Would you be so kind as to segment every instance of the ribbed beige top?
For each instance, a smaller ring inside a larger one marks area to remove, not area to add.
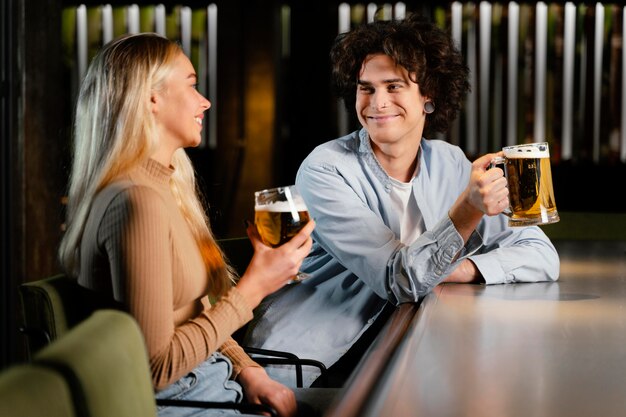
[[[252,311],[236,288],[232,289],[212,307],[207,296],[211,281],[206,269],[199,249],[168,186],[173,170],[150,160],[124,178],[126,186],[113,184],[104,189],[95,200],[86,227],[81,246],[81,261],[79,284],[109,294],[136,318],[143,332],[149,353],[153,383],[156,389],[162,389],[186,374],[218,349],[233,361],[235,377],[245,366],[257,366],[230,336],[252,318]]]

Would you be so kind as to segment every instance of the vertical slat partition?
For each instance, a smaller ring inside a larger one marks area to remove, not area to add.
[[[375,3],[369,3],[367,6],[367,22],[372,22],[374,19],[376,15],[376,13],[378,9],[378,5]]]
[[[217,61],[218,57],[217,50],[217,26],[218,22],[217,7],[214,3],[207,7],[207,18],[208,50],[208,98],[214,107],[213,110],[208,112],[208,136],[207,140],[210,149],[215,149],[217,146],[217,119],[218,109],[217,96]]]
[[[565,3],[564,16],[563,56],[563,81],[562,92],[563,90],[562,105],[563,110],[562,117],[561,156],[565,160],[571,160],[573,153],[573,110],[574,96],[573,92],[575,87],[574,78],[574,59],[576,38],[576,6],[570,2]]]
[[[492,17],[493,27],[491,35],[492,48],[496,48],[503,52],[494,54],[492,61],[493,70],[491,71],[492,75],[492,89],[490,101],[492,103],[490,114],[490,123],[491,141],[488,140],[485,152],[489,152],[494,149],[500,149],[503,145],[503,133],[504,119],[506,112],[503,108],[505,82],[504,65],[505,58],[504,49],[502,42],[503,8],[501,4],[495,3],[492,7]]]
[[[406,15],[406,4],[402,2],[398,2],[393,6],[394,8],[393,15],[395,19],[403,19]]]
[[[191,57],[191,9],[184,6],[180,8],[180,31],[181,43],[183,50],[187,56]]]
[[[467,96],[460,116],[445,137],[451,142],[462,146],[468,155],[473,156],[496,150],[499,146],[545,139],[552,143],[556,162],[562,161],[590,162],[596,165],[613,161],[626,162],[626,54],[624,50],[626,11],[625,6],[609,3],[595,3],[591,5],[570,1],[563,3],[541,1],[521,4],[514,1],[504,3],[487,1],[473,2],[455,1],[446,6],[435,6],[447,10],[450,33],[460,48],[470,72],[471,91]]]
[[[466,21],[467,29],[467,37],[466,62],[469,69],[469,81],[471,85],[471,91],[467,94],[465,106],[466,131],[465,134],[465,151],[470,155],[475,155],[478,151],[477,137],[478,129],[477,131],[478,122],[477,118],[478,114],[477,109],[477,74],[476,45],[476,33],[474,19],[475,7],[473,3],[468,3],[465,8],[466,9],[465,16],[469,17]]]
[[[137,4],[132,4],[127,7],[127,33],[138,33],[140,30],[140,23],[139,8]]]
[[[338,34],[344,33],[350,30],[351,20],[351,6],[346,3],[340,3],[338,10]],[[341,136],[348,134],[350,129],[349,122],[349,116],[343,100],[339,100],[337,107],[338,135]]]
[[[111,5],[107,4],[102,6],[101,10],[102,16],[102,41],[104,45],[113,39],[113,13]]]
[[[519,5],[515,2],[508,2],[508,26],[507,37],[508,53],[507,60],[508,64],[507,69],[507,105],[506,128],[506,146],[516,144],[518,140],[517,134],[518,88],[518,79],[519,75],[518,66],[519,42]]]
[[[598,163],[600,158],[600,126],[601,104],[602,73],[604,38],[604,8],[601,3],[597,3],[595,9],[594,37],[593,86],[593,143],[592,154],[593,162]]]
[[[451,4],[451,35],[454,40],[456,47],[460,50],[462,47],[462,6],[461,2],[456,1]],[[451,127],[450,142],[456,145],[460,145],[459,139],[461,130],[460,119],[458,116]]]
[[[207,114],[201,147],[208,146],[212,149],[217,148],[217,113],[215,109],[217,101],[217,6],[211,3],[204,9],[195,9],[206,15],[206,24],[202,26],[198,44],[199,48],[193,48],[193,18],[195,11],[187,6],[178,6],[173,8],[169,17],[164,5],[145,6],[142,23],[142,10],[136,3],[114,8],[109,4],[88,7],[83,4],[75,7],[76,25],[75,29],[76,79],[73,84],[78,85],[84,77],[91,57],[95,50],[120,34],[115,32],[137,33],[141,31],[152,31],[180,42],[184,52],[194,63],[199,77],[198,82],[198,90],[210,100],[214,109]],[[99,14],[99,27],[90,26],[91,12]],[[175,32],[168,33],[168,24],[172,23],[175,18],[174,27]]]
[[[481,1],[479,5],[479,84],[479,143],[478,152],[482,154],[488,151],[488,140],[490,129],[490,115],[491,105],[490,100],[492,87],[491,82],[491,39],[492,17],[492,7],[490,3],[486,1]]]
[[[609,159],[626,163],[626,53],[622,45],[626,35],[626,6],[614,3],[593,3],[540,1],[531,3],[523,2],[455,1],[448,4],[431,3],[427,7],[418,2],[362,3],[339,3],[337,7],[338,33],[344,32],[356,25],[376,19],[402,18],[409,13],[416,12],[449,17],[437,20],[438,24],[446,25],[469,67],[471,90],[465,98],[461,113],[443,138],[462,147],[470,157],[495,150],[501,146],[533,140],[547,140],[554,144],[555,155],[559,161],[589,161],[598,165]],[[191,54],[197,44],[200,50],[193,60],[201,77],[199,87],[217,109],[217,6],[205,6],[206,22],[200,39],[191,33],[196,10],[184,5],[173,7],[169,13],[163,5],[141,6],[141,10],[151,6],[152,29],[147,27],[145,14],[140,27],[140,8],[135,3],[126,6],[102,4],[98,9],[99,39],[93,39],[93,6],[80,5],[74,8],[76,21],[75,66],[72,70],[79,81],[84,75],[96,42],[106,43],[118,34],[122,27],[129,32],[152,30],[180,41],[186,54]],[[343,135],[355,128],[342,102],[337,107],[337,135]],[[206,144],[211,148],[216,147],[217,111],[207,113]],[[120,9],[126,20],[121,26]]]
[[[78,69],[77,73],[79,81],[83,79],[86,73],[88,63],[87,52],[87,10],[85,5],[79,5],[76,10],[76,38],[77,60],[77,65]]]
[[[155,5],[155,32],[162,36],[166,36],[166,15],[165,6],[161,4]]]
[[[534,105],[534,124],[533,141],[542,141],[546,140],[545,124],[546,110],[546,91],[547,51],[547,5],[543,2],[537,2],[535,11],[536,15],[535,26],[535,73],[534,96],[535,100]]]
[[[622,41],[621,48],[622,46],[621,63],[621,75],[622,73],[621,82],[622,86],[621,93],[621,125],[620,136],[620,158],[621,162],[626,163],[626,49],[624,46],[624,42],[626,42],[626,6],[624,6],[622,10]]]

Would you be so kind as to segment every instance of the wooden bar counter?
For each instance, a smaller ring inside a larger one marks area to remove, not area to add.
[[[561,274],[558,282],[491,285],[443,284],[425,298],[419,307],[400,306],[346,385],[342,397],[325,416],[381,416],[458,417],[469,416],[492,417],[617,417],[626,415],[626,241],[555,241],[561,259]]]

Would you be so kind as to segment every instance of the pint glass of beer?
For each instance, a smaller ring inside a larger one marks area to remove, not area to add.
[[[289,240],[302,229],[310,219],[308,210],[301,196],[294,185],[266,189],[255,192],[255,225],[264,244],[272,247],[276,247],[281,245]],[[299,272],[293,281],[296,282],[308,277],[308,274]]]
[[[492,166],[502,165],[508,183],[510,208],[504,212],[509,218],[509,226],[524,226],[548,224],[558,222],[559,218],[555,202],[552,179],[549,149],[547,142],[508,146],[503,148],[504,157],[495,158],[492,162]]]

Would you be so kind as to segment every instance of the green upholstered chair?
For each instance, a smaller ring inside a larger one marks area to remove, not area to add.
[[[63,376],[54,370],[31,364],[16,364],[0,372],[0,416],[11,417],[76,417],[69,387]]]
[[[65,377],[70,388],[77,417],[157,417],[157,404],[201,408],[235,408],[247,413],[265,413],[276,415],[275,411],[268,406],[227,402],[222,403],[178,400],[174,401],[156,400],[152,385],[148,357],[142,333],[134,318],[128,314],[118,310],[101,309],[96,311],[61,337],[35,354],[33,363],[40,366],[45,366],[57,371]]]
[[[117,310],[99,310],[37,353],[33,359],[34,363],[50,367],[65,375],[70,384],[78,416],[105,417],[113,416],[122,417],[138,417],[147,416],[154,417],[157,413],[146,350],[143,338],[139,328],[130,315]]]

